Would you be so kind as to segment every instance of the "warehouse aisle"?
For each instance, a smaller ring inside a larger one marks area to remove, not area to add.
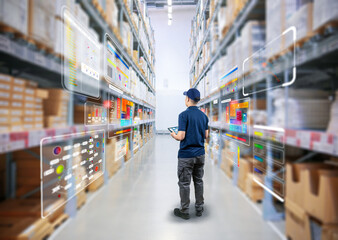
[[[117,239],[121,240],[126,239],[168,240],[231,239],[247,239],[268,240],[279,239],[278,236],[231,183],[220,169],[207,163],[205,169],[205,215],[200,218],[194,217],[193,198],[190,210],[191,217],[188,221],[176,218],[172,213],[174,208],[178,207],[179,199],[176,172],[178,143],[169,136],[157,136],[147,144],[142,151],[102,188],[97,192],[95,197],[84,206],[78,213],[76,217],[61,228],[54,239]]]

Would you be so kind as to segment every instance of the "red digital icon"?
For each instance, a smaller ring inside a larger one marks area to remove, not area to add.
[[[58,146],[54,148],[53,151],[54,155],[59,155],[61,153],[62,149],[62,148]]]

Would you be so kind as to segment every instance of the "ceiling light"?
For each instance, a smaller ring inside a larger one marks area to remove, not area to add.
[[[172,13],[168,13],[168,18],[171,19],[172,19]]]
[[[172,13],[172,6],[168,6],[168,13]]]
[[[167,2],[169,7],[170,6],[172,5],[172,0],[168,0]]]
[[[172,19],[169,19],[168,22],[169,27],[172,23]]]

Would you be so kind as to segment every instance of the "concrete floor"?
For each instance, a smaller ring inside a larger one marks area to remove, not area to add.
[[[206,240],[229,239],[272,240],[281,238],[273,228],[272,224],[265,222],[250,203],[231,182],[219,168],[207,162],[205,168],[205,211],[203,217],[195,217],[194,208],[193,185],[191,193],[191,205],[190,209],[191,219],[186,221],[173,216],[173,209],[179,206],[179,200],[176,171],[177,165],[177,152],[179,144],[169,136],[156,136],[156,137],[145,146],[143,150],[111,179],[104,187],[97,191],[78,213],[75,217],[62,226],[51,238],[56,239],[87,239],[150,240]]]

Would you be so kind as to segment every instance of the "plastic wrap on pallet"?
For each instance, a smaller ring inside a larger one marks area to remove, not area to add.
[[[286,27],[295,26],[297,30],[296,41],[304,38],[311,35],[313,27],[313,3],[309,3],[305,4],[303,3],[299,3],[296,8],[297,10],[291,16],[287,18],[287,23]],[[293,42],[292,35],[288,35],[285,39],[285,47],[289,47]]]
[[[295,129],[326,129],[329,121],[330,106],[330,102],[327,97],[327,95],[324,91],[310,90],[305,89],[301,90],[297,90],[289,89],[289,98],[286,100],[281,89],[278,89],[273,92],[274,99],[274,103],[275,111],[273,119],[273,125],[278,126],[286,126],[286,120],[288,126]],[[287,109],[287,119],[285,119],[286,113],[286,109]],[[288,107],[286,107],[286,103]]]
[[[29,35],[32,39],[38,43],[53,49],[54,48],[55,30],[55,18],[50,16],[54,16],[55,12],[55,4],[51,1],[37,0],[29,1],[29,14],[28,29]]]
[[[316,30],[323,25],[333,21],[338,21],[338,1],[336,0],[314,0],[314,12],[313,26],[314,30]]]
[[[116,28],[118,27],[118,9],[116,5],[115,1],[111,0],[106,2],[106,14],[108,19],[107,20],[108,24]]]
[[[265,23],[260,21],[248,21],[243,28],[241,32],[241,37],[242,39],[241,44],[242,54],[242,58],[245,59],[251,56],[265,45],[265,38],[266,38],[265,34],[266,30],[265,27]],[[245,68],[246,71],[249,71],[257,66],[252,65],[254,64],[258,64],[258,61],[249,61],[248,63],[248,67]],[[242,69],[241,63],[238,68]],[[242,73],[244,74],[247,72]]]
[[[225,7],[221,7],[218,12],[218,35],[220,36],[224,35],[222,33],[223,29],[227,26],[227,8]]]
[[[5,0],[1,0],[0,3],[1,8],[0,9],[0,22],[8,26],[25,35],[27,34],[28,18],[28,0],[10,0],[12,1]]]
[[[332,103],[330,113],[330,122],[328,127],[327,132],[331,133],[336,134],[338,133],[338,91],[337,90],[336,95],[335,99],[337,99]]]

